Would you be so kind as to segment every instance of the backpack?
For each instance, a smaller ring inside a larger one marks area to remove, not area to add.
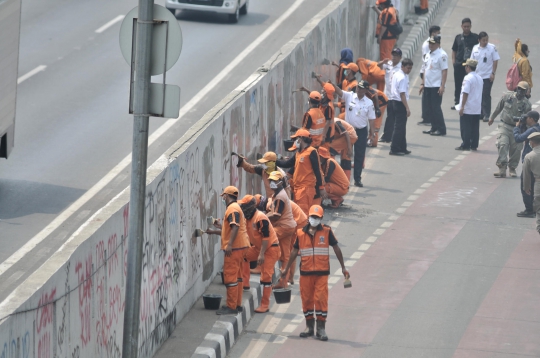
[[[403,31],[403,28],[399,20],[399,15],[398,17],[396,13],[396,23],[387,26],[387,30],[393,35],[395,36],[399,36]]]
[[[507,73],[506,80],[506,86],[509,91],[514,91],[521,80],[522,79],[519,73],[518,65],[522,58],[521,58],[516,62],[514,62],[510,68]]]

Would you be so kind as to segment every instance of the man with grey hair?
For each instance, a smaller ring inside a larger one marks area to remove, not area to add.
[[[532,148],[532,151],[526,155],[523,164],[523,177],[524,187],[527,194],[531,195],[531,187],[533,178],[536,180],[540,180],[540,132],[534,132],[528,136],[529,143]],[[533,207],[536,214],[536,230],[540,233],[540,185],[535,185],[534,192]]]

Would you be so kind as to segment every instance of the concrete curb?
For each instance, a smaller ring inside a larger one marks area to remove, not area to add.
[[[232,348],[240,335],[249,322],[251,318],[255,313],[254,310],[260,305],[260,301],[262,294],[262,288],[259,283],[250,282],[251,288],[249,292],[251,293],[244,301],[243,306],[243,312],[239,313],[235,316],[221,316],[214,325],[210,332],[205,336],[204,340],[197,348],[191,358],[225,358]]]
[[[222,316],[214,325],[211,331],[205,336],[205,340],[198,346],[191,358],[224,358],[229,354],[237,339],[249,322],[254,313],[255,305],[259,306],[262,292],[260,284],[251,283],[252,286],[257,285],[251,288],[251,296],[243,302],[244,311],[236,316]],[[430,25],[437,14],[441,4],[444,0],[431,1],[429,12],[419,18],[401,48],[403,53],[403,57],[411,57],[421,45],[423,38],[427,36]]]
[[[430,1],[429,8],[429,13],[422,15],[417,19],[416,23],[411,31],[400,48],[401,48],[403,54],[403,58],[411,58],[414,54],[421,46],[424,40],[428,36],[429,32],[429,28],[437,14],[439,9],[441,5],[444,0],[438,0],[434,1]]]

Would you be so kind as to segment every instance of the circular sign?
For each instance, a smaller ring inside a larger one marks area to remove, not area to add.
[[[154,21],[169,21],[154,24],[152,34],[151,73],[152,76],[159,75],[170,69],[177,61],[180,55],[182,47],[182,35],[180,27],[176,18],[169,10],[159,5],[153,4],[153,17]],[[127,63],[131,66],[132,46],[134,39],[132,40],[134,19],[138,17],[138,7],[135,7],[126,15],[121,25],[119,38],[121,51]]]

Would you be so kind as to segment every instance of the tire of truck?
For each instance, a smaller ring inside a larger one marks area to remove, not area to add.
[[[229,14],[228,17],[230,23],[237,23],[239,20],[240,12],[240,8],[239,4],[238,4],[234,14]]]

